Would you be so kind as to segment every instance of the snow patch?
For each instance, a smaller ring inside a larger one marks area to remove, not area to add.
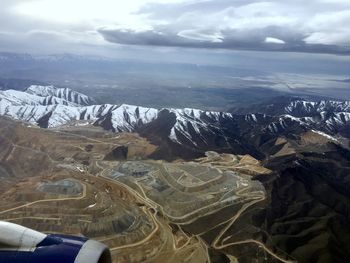
[[[338,140],[332,136],[320,131],[316,130],[313,130],[311,131],[322,136],[326,137],[326,138],[335,142],[338,142]]]

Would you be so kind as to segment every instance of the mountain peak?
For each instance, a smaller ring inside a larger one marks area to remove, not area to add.
[[[59,88],[52,85],[47,86],[35,85],[30,85],[25,91],[26,93],[36,95],[42,97],[54,97],[62,99],[70,103],[74,103],[74,104],[83,106],[92,105],[93,103],[93,99],[81,93],[72,90],[68,88]]]

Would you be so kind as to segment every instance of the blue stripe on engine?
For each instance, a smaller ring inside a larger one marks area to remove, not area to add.
[[[88,240],[87,238],[62,235],[48,235],[42,242],[38,244],[36,249],[34,252],[8,251],[0,251],[0,263],[74,263],[75,259],[84,243]]]
[[[62,245],[46,247],[38,248],[33,252],[0,252],[0,263],[74,263],[76,257],[80,250],[80,248],[68,246],[64,244],[60,244]]]

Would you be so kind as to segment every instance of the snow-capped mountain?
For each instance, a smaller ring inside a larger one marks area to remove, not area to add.
[[[63,94],[58,91],[53,92],[51,87],[44,87],[32,86],[24,92],[9,90],[1,93],[0,110],[0,114],[5,116],[35,124],[45,128],[51,128],[72,123],[76,121],[86,121],[101,126],[106,129],[118,132],[126,131],[129,132],[138,132],[148,136],[154,135],[160,132],[163,137],[175,143],[201,148],[210,145],[217,145],[229,147],[233,136],[234,130],[225,130],[227,125],[234,123],[236,117],[229,113],[209,112],[192,109],[161,109],[147,108],[129,105],[111,105],[107,104],[101,105],[83,106],[66,100],[69,96],[62,96],[53,103],[49,104],[42,100]],[[73,94],[73,91],[68,91],[64,94]]]
[[[12,90],[10,89],[2,91],[0,89],[0,100],[4,103],[5,101],[13,106],[27,106],[54,105],[77,106],[83,106],[90,105],[94,102],[90,97],[67,88],[59,88],[52,86],[46,86],[32,85],[24,91]]]
[[[267,102],[260,104],[247,105],[247,107],[243,108],[233,108],[228,112],[237,113],[262,113],[273,116],[288,114],[295,117],[308,117],[313,116],[319,114],[323,112],[350,112],[350,101],[321,100],[309,99],[305,99],[290,97],[282,96],[273,99]]]
[[[291,115],[294,119],[307,124],[311,125],[317,129],[332,134],[341,133],[348,137],[350,134],[350,101],[325,101],[313,102],[300,100],[293,101],[284,108],[285,112]]]
[[[25,90],[26,93],[43,97],[46,99],[47,104],[43,104],[45,105],[58,104],[63,104],[61,103],[56,103],[55,101],[56,99],[60,99],[67,102],[68,103],[64,105],[74,104],[87,106],[85,105],[91,105],[94,101],[89,97],[81,93],[72,90],[68,88],[57,88],[53,86],[46,86],[32,85]]]
[[[326,101],[324,100],[316,102],[311,101],[299,100],[294,100],[296,101],[291,101],[288,105],[284,107],[285,112],[293,116],[305,117],[317,115],[324,115],[328,113],[350,112],[350,101],[331,101],[333,100]]]
[[[263,113],[241,115],[237,114],[191,109],[162,109],[148,108],[129,105],[112,105],[108,104],[84,106],[92,101],[89,97],[68,89],[60,89],[49,86],[31,86],[23,92],[11,90],[0,91],[0,115],[6,116],[38,125],[44,128],[53,128],[68,124],[73,124],[77,121],[85,121],[115,132],[136,132],[152,140],[159,140],[163,143],[183,146],[181,151],[187,148],[203,151],[209,149],[235,149],[237,153],[252,152],[258,154],[252,144],[255,143],[259,144],[266,140],[283,135],[300,134],[306,131],[313,130],[325,136],[342,136],[350,138],[350,117],[349,102],[318,102],[294,101],[282,108],[283,115],[273,116]]]

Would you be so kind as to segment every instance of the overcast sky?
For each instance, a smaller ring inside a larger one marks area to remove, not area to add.
[[[226,50],[291,51],[319,53],[350,54],[350,0],[282,0],[276,1],[242,0],[129,0],[122,1],[113,0],[1,0],[0,17],[0,50],[7,51],[45,53],[70,52],[107,53],[117,49],[125,49],[125,46],[144,46],[219,49]]]

